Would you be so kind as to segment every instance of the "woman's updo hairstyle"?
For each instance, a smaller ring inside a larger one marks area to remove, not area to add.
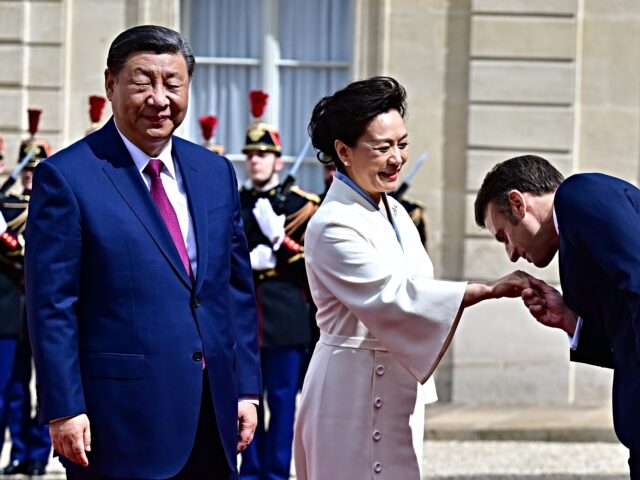
[[[318,150],[317,159],[324,164],[334,164],[338,171],[345,172],[344,166],[340,160],[334,147],[335,140],[339,139],[350,147],[354,147],[357,141],[364,133],[368,125],[376,116],[394,109],[404,118],[406,107],[406,91],[393,77],[378,76],[354,82],[330,96],[323,97],[314,107],[308,129],[313,145]]]

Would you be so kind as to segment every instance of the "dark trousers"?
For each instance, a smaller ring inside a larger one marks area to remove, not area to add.
[[[187,463],[177,475],[166,480],[229,480],[233,478],[231,470],[227,462],[218,432],[208,378],[205,371],[202,400],[198,426],[193,448]],[[110,477],[100,477],[84,471],[79,468],[67,469],[67,480],[111,480]]]
[[[630,450],[630,457],[628,461],[630,468],[630,480],[640,480],[640,450]]]
[[[292,453],[293,429],[295,414],[295,403],[301,372],[305,365],[305,348],[301,346],[292,347],[274,347],[261,349],[261,366],[264,390],[266,394],[265,399],[269,409],[270,416],[268,429],[265,425],[263,401],[258,408],[258,424],[253,441],[243,453],[240,474],[241,480],[288,480],[289,476]]]
[[[32,461],[37,461],[47,464],[51,448],[51,442],[47,425],[40,425],[32,414],[32,400],[30,388],[30,383],[32,374],[31,357],[31,349],[26,328],[22,336],[18,339],[3,339],[0,343],[0,393],[0,430],[4,436],[5,427],[9,427],[12,443],[10,460],[23,462]]]

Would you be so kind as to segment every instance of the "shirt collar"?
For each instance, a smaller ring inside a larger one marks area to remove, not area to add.
[[[559,236],[559,229],[556,212],[555,213],[555,208],[554,206],[552,210],[553,216],[553,220],[556,232]]]
[[[147,165],[150,159],[158,159],[162,161],[170,176],[175,179],[176,178],[175,171],[175,167],[171,153],[172,151],[172,138],[170,137],[168,142],[164,149],[156,157],[151,157],[130,141],[118,128],[116,123],[116,128],[135,164],[140,173],[142,173]]]

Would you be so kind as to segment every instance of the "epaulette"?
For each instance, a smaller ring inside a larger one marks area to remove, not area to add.
[[[425,208],[424,204],[421,202],[405,196],[402,197],[402,202],[404,202],[413,206],[420,208],[424,210]]]
[[[319,195],[307,192],[301,189],[297,186],[292,186],[290,190],[291,192],[296,194],[304,198],[309,201],[319,204],[321,201]]]

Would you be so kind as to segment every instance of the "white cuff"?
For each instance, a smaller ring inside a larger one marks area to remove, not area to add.
[[[573,336],[572,336],[568,334],[570,345],[570,349],[572,350],[576,350],[578,346],[580,334],[582,326],[583,320],[581,317],[578,317],[575,331]]]

